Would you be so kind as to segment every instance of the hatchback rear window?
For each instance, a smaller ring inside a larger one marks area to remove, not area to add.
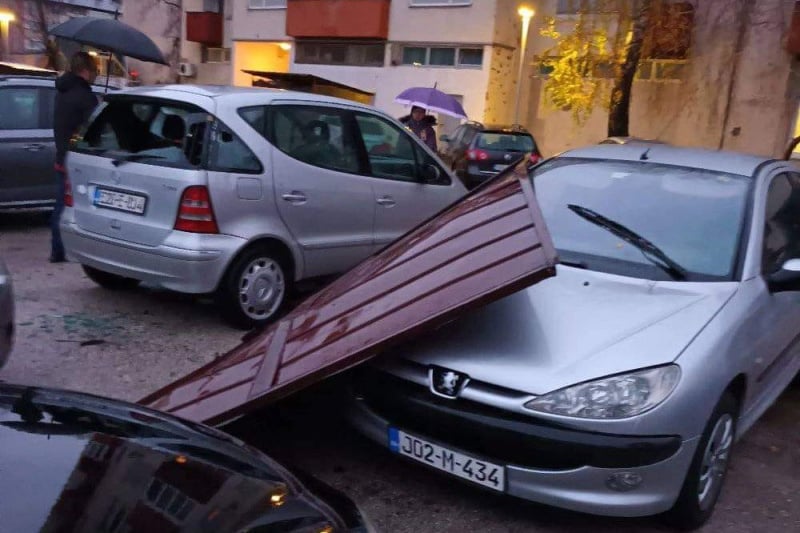
[[[535,151],[535,144],[533,139],[530,135],[511,133],[482,133],[477,140],[477,148],[488,150],[502,151],[529,152]]]
[[[142,163],[181,168],[198,168],[202,162],[204,131],[208,114],[199,108],[182,103],[162,101],[141,101],[126,99],[110,101],[96,116],[83,135],[72,147],[74,151],[130,160]]]

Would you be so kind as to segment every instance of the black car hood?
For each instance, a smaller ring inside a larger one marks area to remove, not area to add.
[[[310,494],[302,483],[279,464],[227,434],[126,403],[81,394],[0,384],[0,514],[3,530],[21,533],[32,531],[137,531],[150,532],[271,530],[292,531],[300,527],[332,525],[337,531],[352,526],[321,500]]]

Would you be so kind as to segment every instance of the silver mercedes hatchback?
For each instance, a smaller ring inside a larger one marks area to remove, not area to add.
[[[800,173],[791,163],[731,153],[673,148],[662,144],[602,145],[568,152],[534,167],[529,177],[560,260],[556,276],[459,318],[422,338],[397,348],[358,373],[354,386],[351,418],[360,431],[397,454],[494,491],[583,512],[628,517],[663,513],[680,527],[697,527],[708,519],[720,493],[736,438],[749,429],[789,384],[800,368]]]
[[[211,87],[179,85],[136,89],[110,95],[98,109],[70,151],[66,164],[69,182],[61,226],[68,258],[81,264],[90,279],[107,288],[127,288],[143,282],[190,294],[214,294],[226,319],[237,326],[250,327],[271,321],[280,311],[294,282],[342,273],[465,194],[465,188],[442,165],[436,156],[397,121],[369,106],[325,96],[255,88]]]

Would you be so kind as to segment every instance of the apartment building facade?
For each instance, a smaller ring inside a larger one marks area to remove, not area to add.
[[[408,110],[392,101],[399,92],[411,86],[433,86],[460,99],[470,119],[506,123],[512,122],[517,79],[521,21],[517,14],[518,0],[245,0],[184,0],[186,15],[182,57],[190,65],[191,82],[230,83],[247,86],[259,81],[259,77],[246,72],[272,72],[314,76],[352,89],[374,105],[396,116],[404,115]],[[456,121],[442,117],[444,132],[455,127]],[[531,78],[524,75],[525,90]]]
[[[800,124],[797,119],[800,100],[800,70],[797,58],[800,53],[800,3],[792,0],[676,0],[689,16],[690,45],[684,56],[675,58],[644,57],[633,85],[630,118],[630,134],[640,137],[658,139],[675,145],[734,150],[766,156],[780,156],[792,136],[800,135]],[[553,83],[540,70],[540,60],[554,44],[534,29],[528,46],[531,59],[531,104],[524,122],[534,133],[544,153],[551,154],[601,140],[606,136],[608,115],[605,102],[598,104],[585,124],[575,124],[569,110],[555,109],[547,103],[544,90],[547,83]],[[576,23],[578,2],[571,0],[537,0],[537,18],[554,17],[559,29],[566,32]]]

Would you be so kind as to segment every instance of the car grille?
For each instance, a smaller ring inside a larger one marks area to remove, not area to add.
[[[670,457],[679,449],[681,440],[678,436],[631,437],[579,431],[557,423],[541,420],[462,399],[451,400],[435,396],[426,388],[378,371],[367,369],[356,374],[353,391],[377,414],[399,429],[433,439],[444,445],[476,454],[493,461],[530,468],[552,470],[564,470],[587,466],[610,468],[627,468],[652,464]]]

